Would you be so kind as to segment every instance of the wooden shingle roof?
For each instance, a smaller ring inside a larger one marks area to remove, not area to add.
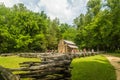
[[[67,45],[71,48],[79,48],[77,46],[73,45]]]
[[[73,48],[78,48],[75,44],[74,42],[66,40],[63,41],[67,44],[68,44],[68,47]]]
[[[64,41],[65,43],[75,45],[75,43],[71,41],[65,40]]]

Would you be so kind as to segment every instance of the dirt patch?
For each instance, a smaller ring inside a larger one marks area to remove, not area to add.
[[[118,57],[116,57],[108,55],[104,55],[110,62],[114,67],[116,72],[117,78],[117,80],[120,80],[120,58]]]

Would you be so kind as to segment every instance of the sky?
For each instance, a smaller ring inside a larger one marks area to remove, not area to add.
[[[27,8],[35,12],[39,12],[44,11],[51,19],[55,19],[56,17],[59,18],[60,22],[63,23],[67,23],[71,25],[72,25],[73,21],[73,19],[74,19],[82,13],[85,13],[86,11],[86,5],[88,1],[89,0],[0,0],[0,2],[4,3],[6,7],[11,7],[15,4],[19,3],[23,3]]]

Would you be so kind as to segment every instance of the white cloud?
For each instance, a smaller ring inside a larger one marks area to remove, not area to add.
[[[26,0],[0,0],[0,2],[4,2],[4,3],[7,7],[11,7],[15,4],[19,3],[23,3],[27,8],[33,11],[38,12],[43,11],[41,10],[45,11],[45,13],[49,16],[50,16],[51,19],[55,19],[53,18],[58,17],[62,23],[67,22],[65,23],[72,24],[73,19],[78,16],[79,16],[80,13],[85,13],[86,11],[86,7],[85,7],[88,0],[28,0],[30,1]]]
[[[19,3],[19,0],[0,0],[0,2],[4,3],[6,6],[7,7],[12,7],[14,4]]]
[[[71,13],[72,13],[70,9],[67,9],[68,5],[69,7],[67,0],[41,0],[39,3],[40,8],[41,7],[44,7],[45,8],[45,12],[49,15],[47,16],[50,16],[52,19],[56,17],[61,18],[59,19],[63,22],[66,18],[67,21],[69,18],[70,15],[71,17]]]
[[[40,8],[44,7],[44,10],[48,15],[49,16],[53,19],[53,18],[58,17],[59,18],[61,22],[65,22],[71,24],[72,24],[74,18],[78,16],[79,16],[80,13],[85,13],[86,11],[86,5],[88,0],[42,0],[39,2],[39,6]]]

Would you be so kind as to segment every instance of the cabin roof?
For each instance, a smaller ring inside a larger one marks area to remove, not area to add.
[[[65,40],[63,41],[68,44],[75,45],[75,43],[71,41]]]
[[[77,46],[73,45],[67,45],[71,48],[79,48]]]

